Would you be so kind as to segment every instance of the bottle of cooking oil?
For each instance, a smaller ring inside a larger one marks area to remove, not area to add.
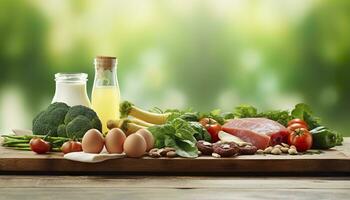
[[[102,56],[97,56],[94,61],[95,69],[95,76],[94,83],[92,91],[91,100],[92,107],[99,117],[102,123],[102,131],[105,135],[108,131],[107,126],[107,121],[112,119],[114,120],[119,119],[119,114],[120,92],[117,77],[117,61],[116,57]]]

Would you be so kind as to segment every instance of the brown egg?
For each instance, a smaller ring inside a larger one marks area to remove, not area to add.
[[[123,148],[124,146],[124,151],[128,157],[133,157],[138,158],[136,157],[141,157],[145,154],[147,147],[146,141],[145,140],[141,135],[137,134],[131,134],[131,135],[127,137],[124,143]]]
[[[123,151],[123,145],[126,138],[126,137],[124,133],[121,129],[117,128],[112,128],[107,134],[105,138],[105,146],[108,152],[111,153],[122,153]]]
[[[147,152],[154,147],[154,138],[151,132],[150,132],[146,129],[141,129],[139,130],[135,133],[140,135],[145,139],[147,147],[146,150]]]
[[[101,152],[104,146],[104,140],[103,136],[98,129],[91,129],[87,131],[83,137],[82,142],[82,148],[84,152],[89,153],[95,153],[97,154]]]

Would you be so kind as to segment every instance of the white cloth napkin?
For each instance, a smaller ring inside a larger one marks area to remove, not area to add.
[[[81,152],[71,152],[73,153],[68,153],[64,155],[64,158],[70,160],[76,161],[89,163],[93,163],[102,162],[106,160],[113,159],[123,158],[126,156],[125,153],[119,154],[112,154],[104,153],[96,154]]]

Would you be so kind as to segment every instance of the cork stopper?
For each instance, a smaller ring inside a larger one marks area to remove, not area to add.
[[[117,64],[117,60],[116,57],[104,56],[97,56],[94,60],[95,67],[96,69],[103,68],[105,70],[112,70],[115,65]]]

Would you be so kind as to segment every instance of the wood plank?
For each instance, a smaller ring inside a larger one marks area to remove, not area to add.
[[[314,188],[321,189],[350,189],[350,177],[224,177],[213,177],[197,176],[193,177],[187,176],[108,176],[0,176],[0,188],[80,188],[84,187],[99,188],[114,188],[118,189],[125,188],[159,188],[206,189],[223,189],[227,188],[244,189],[310,189]]]
[[[242,173],[240,172],[248,173],[252,172],[257,173],[304,173],[311,172],[334,173],[350,173],[350,138],[345,138],[344,145],[324,152],[326,153],[315,155],[299,155],[295,156],[285,155],[262,155],[240,156],[233,158],[226,158],[200,157],[195,159],[173,158],[163,158],[155,159],[147,157],[140,159],[127,158],[121,159],[110,160],[100,163],[93,164],[76,162],[63,159],[62,153],[53,153],[45,155],[38,155],[31,152],[21,151],[17,151],[0,147],[0,173],[13,172],[78,172],[90,172],[123,173],[135,172],[146,173]]]
[[[134,199],[142,200],[147,199],[158,200],[168,199],[172,200],[191,199],[198,199],[215,200],[220,199],[224,200],[239,199],[243,200],[258,199],[316,199],[320,200],[339,199],[349,199],[350,190],[344,189],[266,189],[262,189],[258,190],[254,189],[185,189],[160,189],[154,188],[138,189],[120,188],[122,189],[110,188],[30,188],[0,188],[1,198],[7,200],[16,199],[29,200],[34,199],[38,200],[65,199],[82,199],[86,200],[91,199],[105,199],[110,200],[121,199],[125,200]]]
[[[152,176],[50,176],[0,176],[0,199],[73,199],[77,198],[82,199],[136,199],[140,200],[145,199],[242,199],[327,199],[347,199],[350,194],[350,177],[196,177]]]

